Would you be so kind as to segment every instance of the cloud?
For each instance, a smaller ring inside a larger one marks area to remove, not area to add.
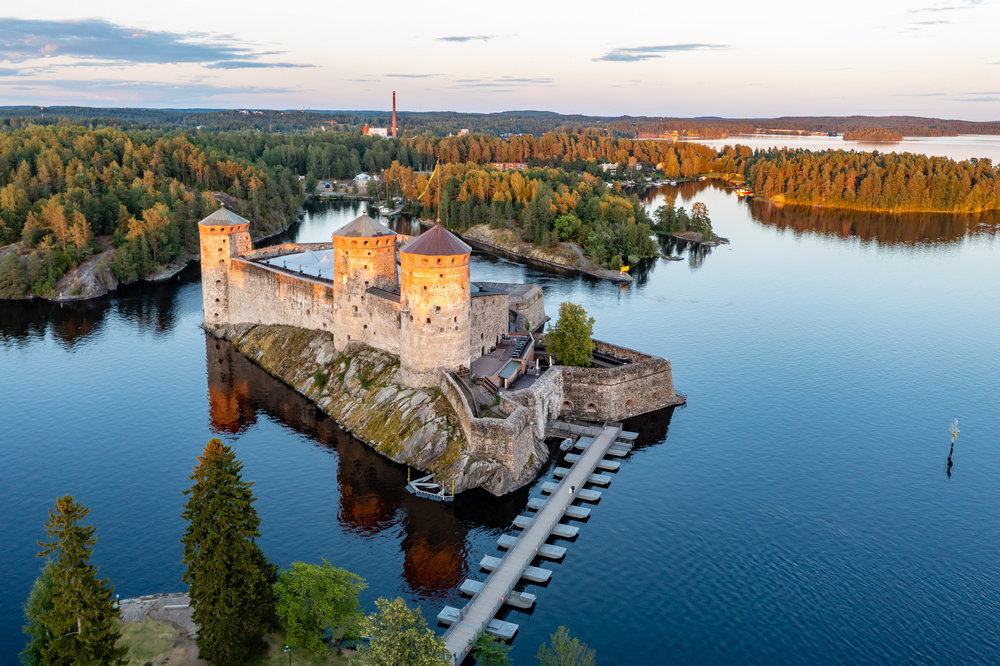
[[[230,36],[214,36],[199,32],[178,33],[142,30],[120,25],[101,19],[67,20],[41,20],[2,18],[0,22],[0,57],[14,62],[58,56],[137,63],[192,63],[253,58],[259,55]]]
[[[213,69],[231,69],[254,68],[310,68],[316,66],[309,64],[283,63],[272,63],[256,61],[234,60],[216,62],[206,65],[206,68]]]
[[[503,76],[500,77],[454,79],[452,89],[478,89],[487,92],[495,92],[500,88],[509,89],[513,87],[538,86],[555,86],[554,80],[550,78],[521,78],[515,77]]]
[[[983,96],[985,97],[980,97],[957,99],[946,99],[943,101],[956,102],[1000,102],[1000,97],[996,96]]]
[[[687,44],[614,48],[603,56],[592,58],[593,61],[619,62],[631,62],[662,58],[664,53],[691,51],[722,50],[731,48],[727,45],[720,45],[691,43]]]
[[[966,92],[961,94],[968,95],[1000,95],[1000,91],[976,91],[972,92]]]
[[[946,93],[935,92],[937,93],[930,93],[908,94],[892,94],[889,96],[908,97],[933,97],[944,96]]]
[[[951,21],[939,20],[934,20],[930,21],[925,21],[911,22],[915,25],[940,25],[951,24]]]
[[[487,42],[495,37],[495,35],[473,35],[469,36],[452,36],[436,38],[436,41],[440,41],[458,43],[462,43],[481,40],[482,41]]]
[[[932,12],[951,11],[975,8],[985,2],[985,0],[963,0],[957,3],[951,4],[939,3],[933,6],[908,11],[908,13]]]
[[[437,74],[384,74],[385,77],[396,78],[430,78],[440,76]]]
[[[347,81],[354,82],[378,82],[381,80],[379,79],[375,79],[364,78],[360,79],[350,79]]]
[[[301,92],[301,89],[249,86],[229,86],[198,82],[166,82],[105,79],[87,81],[73,80],[45,80],[31,79],[22,84],[5,86],[7,90],[29,92],[37,94],[41,91],[56,91],[60,93],[78,93],[92,96],[96,99],[148,100],[159,99],[202,99],[235,94],[278,94]]]

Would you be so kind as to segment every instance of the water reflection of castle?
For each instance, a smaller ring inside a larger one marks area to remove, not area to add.
[[[442,596],[452,592],[466,576],[466,529],[450,507],[416,499],[404,491],[406,469],[392,463],[338,427],[334,421],[318,410],[314,404],[249,361],[232,347],[231,343],[206,334],[209,416],[212,430],[221,434],[238,434],[255,425],[259,414],[265,414],[314,440],[319,446],[336,451],[338,459],[336,479],[339,492],[338,522],[347,530],[366,538],[400,526],[404,534],[399,546],[404,554],[403,578],[412,590],[423,595]]]

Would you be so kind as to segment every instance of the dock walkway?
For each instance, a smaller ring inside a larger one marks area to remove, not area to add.
[[[600,432],[592,444],[588,445],[551,494],[548,501],[542,506],[524,529],[520,537],[500,560],[477,592],[452,620],[452,624],[444,634],[448,652],[453,655],[455,664],[460,664],[468,654],[467,648],[477,635],[495,622],[495,617],[518,582],[523,577],[540,550],[566,515],[566,511],[591,479],[597,467],[622,431],[620,426],[605,426]]]

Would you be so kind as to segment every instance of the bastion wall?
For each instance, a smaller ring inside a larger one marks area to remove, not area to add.
[[[485,293],[473,295],[471,299],[470,346],[470,362],[479,358],[489,351],[492,346],[498,344],[501,335],[507,332],[508,327],[509,299],[507,293]]]
[[[440,388],[457,414],[464,434],[473,452],[500,461],[517,480],[529,466],[529,462],[535,463],[532,467],[539,465],[542,461],[530,461],[535,449],[535,436],[530,410],[501,396],[500,410],[509,416],[504,419],[475,417],[463,391],[459,387],[450,373],[441,371],[440,376]]]

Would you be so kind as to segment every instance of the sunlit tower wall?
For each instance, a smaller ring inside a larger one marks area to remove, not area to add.
[[[401,380],[409,386],[435,386],[439,384],[438,369],[455,370],[470,363],[470,260],[471,248],[439,225],[412,240],[400,250],[401,362]]]
[[[393,104],[392,127],[392,137],[395,138],[397,137],[396,110],[396,94],[393,90]]]
[[[204,318],[207,325],[229,324],[230,279],[230,270],[232,259],[248,252],[253,249],[249,229],[249,221],[224,208],[220,208],[199,223]]]
[[[366,215],[362,215],[335,232],[332,237],[334,244],[334,346],[339,351],[343,351],[349,341],[368,342],[369,309],[365,300],[365,291],[372,287],[394,292],[399,286],[396,265],[396,233]]]

